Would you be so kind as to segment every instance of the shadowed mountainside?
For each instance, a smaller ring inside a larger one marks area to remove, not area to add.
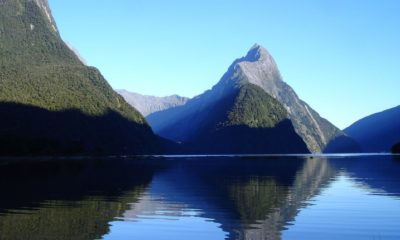
[[[377,113],[371,115],[361,119],[354,123],[350,126],[344,130],[347,134],[353,138],[359,143],[361,147],[364,152],[389,152],[394,144],[400,142],[400,106],[399,106]]]
[[[302,140],[296,133],[291,122],[287,117],[287,112],[279,103],[258,87],[251,84],[241,86],[235,91],[210,104],[202,109],[189,119],[184,119],[178,123],[181,127],[179,131],[190,131],[189,137],[184,144],[185,150],[191,153],[228,153],[232,154],[265,153],[307,153],[309,152],[305,144]]]
[[[67,155],[80,154],[108,154],[129,153],[134,154],[147,153],[151,152],[156,153],[155,149],[161,150],[164,142],[155,136],[148,133],[152,130],[146,125],[138,124],[123,117],[117,112],[111,110],[100,116],[92,116],[85,114],[78,110],[52,111],[36,107],[12,103],[0,103],[0,112],[3,117],[0,120],[0,155],[44,155],[63,154]]]
[[[114,91],[97,69],[85,66],[68,46],[62,41],[55,23],[47,0],[1,0],[0,5],[0,99],[1,126],[0,137],[2,143],[1,152],[7,154],[29,154],[92,153],[96,154],[105,153],[140,153],[158,150],[151,148],[157,145],[159,140],[153,133],[143,116],[133,108],[118,94]]]

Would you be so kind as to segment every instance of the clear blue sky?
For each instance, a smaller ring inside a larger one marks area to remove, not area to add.
[[[63,39],[76,48],[89,64],[98,68],[114,88],[123,88],[140,93],[160,96],[174,94],[192,97],[212,87],[220,78],[234,59],[243,56],[254,43],[259,43],[269,50],[277,62],[285,81],[292,86],[301,98],[307,102],[324,117],[342,129],[362,117],[400,104],[400,1],[394,0],[243,0],[192,0],[115,0],[111,1],[99,0],[50,0],[50,4]]]

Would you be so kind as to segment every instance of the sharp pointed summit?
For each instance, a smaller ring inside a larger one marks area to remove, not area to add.
[[[245,56],[235,60],[228,69],[219,82],[214,88],[219,89],[226,89],[230,87],[235,87],[250,83],[258,86],[264,89],[264,90],[269,89],[269,94],[275,97],[280,93],[276,87],[277,82],[282,82],[282,78],[277,65],[271,54],[263,47],[257,44],[254,44]]]
[[[255,62],[256,61],[262,61],[271,57],[270,53],[265,48],[260,45],[256,43],[250,49],[247,54],[244,58],[245,61]]]
[[[255,44],[249,51],[243,59],[244,60],[237,63],[238,67],[237,68],[238,73],[236,74],[241,76],[243,80],[256,85],[264,89],[269,88],[273,88],[271,82],[282,81],[282,78],[277,65],[274,59],[270,53],[266,49],[259,45]],[[273,95],[277,93],[274,91]]]
[[[217,84],[210,90],[188,102],[187,104],[175,110],[162,112],[150,115],[148,119],[155,131],[163,136],[174,140],[181,141],[190,139],[197,126],[190,125],[190,128],[184,130],[180,121],[189,118],[195,118],[199,119],[198,110],[203,109],[230,96],[243,92],[245,87],[247,94],[250,87],[255,99],[264,94],[271,97],[281,105],[294,127],[295,131],[307,145],[309,151],[314,152],[321,152],[326,151],[331,152],[342,151],[339,147],[344,140],[349,145],[355,149],[355,143],[351,140],[341,131],[328,121],[322,117],[306,103],[301,100],[290,86],[284,82],[274,59],[266,49],[255,43],[244,57],[235,60]],[[241,105],[240,110],[244,114],[248,111],[263,111],[266,109],[247,109]],[[280,115],[273,111],[266,114],[271,116]],[[253,115],[255,122],[262,121]],[[156,119],[164,119],[160,122]],[[176,126],[180,130],[175,130]],[[267,98],[262,97],[265,101]]]

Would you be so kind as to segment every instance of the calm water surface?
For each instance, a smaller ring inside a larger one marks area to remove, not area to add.
[[[242,157],[162,158],[39,161],[14,164],[0,164],[0,239],[203,239],[400,239],[400,160],[390,156],[330,156],[308,157],[304,156]]]

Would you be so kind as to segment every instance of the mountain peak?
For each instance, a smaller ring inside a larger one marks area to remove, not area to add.
[[[274,97],[278,94],[278,88],[275,83],[282,81],[282,78],[279,71],[276,63],[272,56],[265,48],[260,45],[256,43],[249,50],[245,56],[237,59],[233,62],[219,82],[215,87],[219,88],[223,91],[226,89],[230,89],[226,86],[234,87],[249,83],[256,85],[264,89],[269,94]]]
[[[248,82],[258,86],[262,88],[267,92],[274,97],[278,95],[278,88],[276,82],[282,81],[282,79],[276,63],[272,56],[265,48],[258,44],[254,44],[250,49],[245,57],[240,58],[233,63],[233,71],[231,76],[242,76],[238,78],[233,78],[229,77],[229,79],[235,79],[241,82]]]
[[[251,62],[260,61],[271,58],[271,56],[267,50],[259,44],[255,43],[250,49],[247,54],[244,58],[243,60]]]

